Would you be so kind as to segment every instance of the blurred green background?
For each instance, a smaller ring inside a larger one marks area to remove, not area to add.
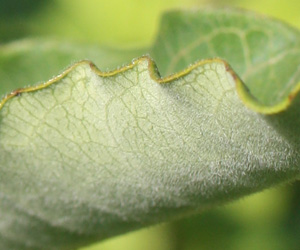
[[[239,0],[163,0],[108,0],[72,0],[0,0],[0,44],[7,43],[13,40],[31,37],[49,37],[62,40],[67,40],[100,44],[116,47],[125,47],[129,48],[149,46],[153,42],[159,23],[159,17],[164,10],[172,8],[184,8],[214,6],[232,6],[245,8],[280,19],[300,29],[300,1],[296,0],[281,1],[277,0]],[[89,250],[127,250],[191,250],[195,249],[270,250],[300,250],[300,182],[298,182],[266,191],[198,215],[135,232],[114,238],[84,249]]]
[[[250,0],[252,1],[241,0],[147,0],[81,0],[0,0],[0,41],[6,41],[27,36],[34,37],[46,36],[55,37],[71,40],[100,43],[122,46],[126,46],[149,45],[155,37],[155,33],[157,29],[160,15],[164,10],[172,8],[182,8],[213,6],[232,6],[246,8],[284,20],[292,25],[300,27],[300,2],[297,0],[289,0],[285,1],[275,0]]]

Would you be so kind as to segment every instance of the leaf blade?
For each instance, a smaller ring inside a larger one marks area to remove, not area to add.
[[[265,119],[244,106],[234,90],[235,79],[222,61],[212,61],[198,65],[179,77],[165,78],[173,83],[161,85],[152,61],[145,56],[112,74],[95,72],[96,68],[86,61],[74,66],[63,75],[43,88],[30,90],[7,100],[1,111],[0,139],[2,156],[0,165],[7,168],[1,168],[1,190],[10,197],[12,202],[27,211],[32,211],[38,219],[72,235],[69,243],[81,245],[88,239],[101,239],[177,216],[194,210],[198,210],[257,190],[287,179],[292,179],[299,174],[299,167],[293,167],[293,162],[299,160],[293,153],[293,149],[281,135],[269,130]],[[58,248],[55,237],[48,228],[44,233],[50,237],[43,241],[43,245]],[[15,223],[8,226],[8,231],[19,238],[20,223]],[[239,123],[233,122],[231,117],[225,117],[229,107],[233,108]],[[273,150],[260,152],[270,144],[285,150],[277,150],[275,159]],[[25,237],[32,244],[41,244],[36,237],[30,238],[30,234]],[[43,119],[31,118],[28,122],[28,117],[43,113]],[[43,106],[35,102],[41,98],[48,104]],[[244,123],[250,124],[242,130],[236,128]],[[92,122],[88,123],[88,119],[96,119],[99,123]],[[23,131],[17,137],[13,131]],[[232,149],[239,150],[240,154],[235,155]],[[201,81],[194,82],[195,77],[200,77]],[[277,166],[270,170],[269,164]],[[227,167],[233,170],[223,172]],[[203,98],[204,93],[211,98]],[[135,101],[125,101],[133,97]],[[242,145],[247,139],[247,147]],[[12,131],[11,123],[16,125]],[[205,129],[208,124],[211,130]],[[134,82],[138,78],[143,80]],[[216,122],[221,118],[222,122]]]
[[[224,8],[226,9],[208,9],[183,12],[179,11],[171,11],[163,16],[157,39],[152,48],[151,53],[160,68],[162,75],[167,75],[182,69],[197,60],[209,58],[220,57],[226,60],[230,64],[246,85],[258,103],[247,102],[245,97],[245,104],[258,112],[271,114],[280,112],[287,108],[295,95],[300,91],[300,31],[277,20],[268,18],[246,11]],[[241,95],[247,97],[242,92]]]
[[[201,61],[176,74],[161,78],[153,61],[148,57],[143,57],[112,72],[99,72],[94,65],[87,61],[73,65],[60,75],[46,83],[12,92],[0,103],[0,160],[1,220],[6,226],[0,229],[2,248],[22,248],[54,249],[75,248],[88,243],[190,213],[202,210],[282,182],[293,180],[299,176],[299,136],[300,119],[298,94],[286,112],[271,116],[264,116],[244,107],[252,104],[254,111],[263,107],[247,89],[236,73],[221,59]]]

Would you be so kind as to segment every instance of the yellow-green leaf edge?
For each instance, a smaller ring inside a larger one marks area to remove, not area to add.
[[[139,58],[135,59],[129,64],[114,70],[105,72],[100,70],[94,63],[88,60],[82,60],[72,65],[60,74],[54,77],[48,81],[37,85],[17,89],[6,95],[0,102],[0,111],[7,101],[12,98],[26,92],[34,92],[46,88],[51,85],[64,78],[77,66],[86,64],[89,65],[94,72],[101,77],[108,77],[113,76],[131,69],[137,65],[147,61],[150,77],[159,84],[169,83],[179,78],[186,76],[193,70],[204,65],[214,63],[220,63],[224,65],[226,69],[232,76],[235,82],[237,92],[240,98],[245,105],[252,110],[262,114],[275,114],[286,110],[291,104],[293,100],[300,91],[300,82],[296,84],[293,90],[289,93],[288,97],[284,99],[276,105],[270,106],[263,105],[257,101],[255,97],[249,91],[247,87],[228,63],[227,61],[219,58],[207,59],[199,61],[179,72],[165,77],[160,77],[159,71],[153,59],[150,56],[146,55]]]

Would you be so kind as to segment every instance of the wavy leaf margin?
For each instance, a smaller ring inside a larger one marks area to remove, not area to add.
[[[227,61],[220,58],[207,59],[196,62],[179,72],[165,77],[161,77],[157,66],[154,60],[149,55],[145,55],[134,60],[129,64],[111,71],[101,71],[92,61],[84,60],[78,62],[70,66],[60,74],[45,82],[37,85],[17,89],[6,95],[0,102],[0,111],[8,100],[23,93],[37,91],[45,88],[68,76],[69,73],[75,68],[80,65],[86,64],[90,66],[93,71],[100,77],[108,77],[113,76],[131,69],[135,66],[146,61],[148,65],[148,69],[150,77],[159,84],[170,83],[174,80],[185,76],[198,67],[213,63],[220,63],[224,65],[228,73],[229,71],[235,82],[238,95],[244,104],[246,106],[252,110],[259,113],[268,115],[280,113],[288,108],[300,91],[300,81],[289,94],[287,98],[285,98],[277,104],[272,106],[267,106],[260,103],[250,92],[246,85],[232,68]]]

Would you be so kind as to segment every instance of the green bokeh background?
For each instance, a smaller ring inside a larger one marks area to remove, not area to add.
[[[281,1],[277,0],[239,0],[210,0],[111,0],[107,1],[101,0],[23,0],[0,0],[0,44],[6,43],[13,40],[31,37],[49,37],[53,39],[77,41],[116,47],[124,47],[129,48],[149,46],[153,42],[159,23],[159,16],[164,10],[172,8],[184,8],[214,6],[232,6],[245,8],[280,19],[300,29],[300,1],[296,0]],[[300,181],[262,192],[232,203],[228,205],[213,209],[202,214],[145,229],[114,238],[89,247],[83,250],[174,250],[214,249],[251,250],[300,250]]]

